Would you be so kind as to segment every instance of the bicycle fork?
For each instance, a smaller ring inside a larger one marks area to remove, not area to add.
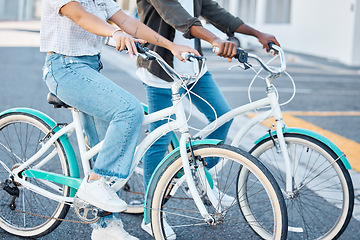
[[[183,133],[180,139],[180,153],[185,176],[191,195],[194,200],[196,205],[200,212],[200,213],[209,224],[211,224],[215,222],[215,220],[208,212],[197,190],[194,179],[193,179],[188,157],[186,145],[187,144],[187,140],[190,136],[189,133]],[[215,206],[219,206],[221,204],[218,204],[216,198],[214,194],[211,190],[205,176],[205,182],[204,186],[209,197],[209,198],[213,205],[215,204]]]
[[[293,164],[291,161],[288,151],[283,132],[283,128],[285,128],[285,125],[280,107],[275,93],[271,86],[269,87],[268,88],[268,96],[270,100],[271,108],[274,109],[274,118],[276,122],[276,132],[280,150],[284,160],[286,177],[286,189],[285,189],[287,196],[291,198],[294,196],[293,179],[294,175],[292,170],[293,168]]]

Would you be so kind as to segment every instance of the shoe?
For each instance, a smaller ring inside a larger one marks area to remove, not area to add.
[[[213,188],[213,192],[216,197],[220,202],[222,206],[226,207],[230,207],[234,205],[236,201],[235,202],[235,198],[228,195],[222,192],[215,186]]]
[[[99,178],[101,179],[90,182],[84,179],[78,190],[76,194],[78,198],[96,207],[109,212],[122,212],[127,210],[127,206],[126,202],[120,199],[116,193],[106,182],[105,178]]]
[[[137,240],[139,239],[133,236],[132,236],[127,232],[125,230],[121,221],[119,220],[111,220],[107,225],[107,227],[103,228],[99,227],[93,230],[91,237],[92,240]]]
[[[170,240],[174,240],[176,239],[176,235],[172,228],[171,227],[167,222],[164,218],[163,223],[165,230],[166,239]],[[141,224],[141,228],[145,231],[152,236],[153,236],[152,230],[151,228],[151,224],[146,224],[145,226],[144,219]]]

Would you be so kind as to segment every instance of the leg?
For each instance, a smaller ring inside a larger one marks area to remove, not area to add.
[[[45,79],[51,91],[57,95],[63,101],[88,115],[94,116],[94,120],[101,119],[101,123],[108,122],[109,124],[106,131],[104,125],[99,131],[101,136],[105,134],[104,142],[101,150],[98,155],[97,160],[93,169],[93,173],[103,176],[125,179],[129,174],[133,156],[141,127],[143,112],[140,102],[130,94],[99,73],[99,66],[101,66],[97,56],[72,57],[68,57],[57,54],[51,54],[47,59],[46,65],[49,69],[50,74],[46,75]],[[92,182],[83,181],[77,193],[78,198],[88,202],[97,207],[112,212],[118,212],[126,210],[126,203],[118,198],[115,192],[106,184],[104,179]],[[89,125],[95,125],[91,121]]]
[[[226,113],[231,110],[231,109],[225,98],[221,92],[217,84],[210,73],[206,72],[200,79],[196,84],[192,90],[195,93],[206,100],[215,110],[218,117]],[[215,115],[213,111],[208,104],[198,97],[192,94],[191,99],[193,103],[207,118],[210,123],[216,120]],[[211,139],[217,139],[225,141],[232,121],[229,121],[211,134],[206,138]],[[208,169],[214,166],[217,162],[208,162]]]
[[[133,155],[136,145],[141,127],[143,113],[141,104],[136,98],[102,75],[93,66],[95,62],[93,58],[97,56],[75,58],[69,57],[64,57],[60,55],[54,54],[57,58],[53,57],[51,67],[52,72],[51,76],[56,83],[56,88],[51,89],[61,100],[85,113],[101,120],[109,122],[109,126],[105,134],[104,143],[102,149],[99,153],[93,171],[97,174],[105,176],[114,176],[120,178],[126,178],[129,172]]]
[[[153,144],[148,150],[145,154],[143,159],[144,169],[144,182],[145,192],[150,179],[153,172],[157,166],[164,157],[171,139],[170,133],[168,133]],[[171,89],[166,89],[158,88],[145,85],[147,95],[148,103],[149,113],[152,113],[168,107],[172,105],[171,98]],[[150,124],[149,129],[151,132],[159,126],[167,122],[167,120],[161,120],[163,121],[158,121]]]

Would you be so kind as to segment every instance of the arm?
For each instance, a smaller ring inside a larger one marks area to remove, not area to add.
[[[72,20],[82,28],[94,34],[102,36],[112,36],[116,42],[116,47],[118,51],[123,51],[126,45],[130,55],[138,53],[134,42],[144,43],[145,40],[135,39],[129,35],[124,33],[121,31],[114,31],[118,29],[85,10],[81,4],[77,2],[71,2],[60,8],[60,13]],[[130,17],[121,11],[118,11],[109,19],[120,27],[126,32],[145,39],[150,42],[169,49],[175,56],[181,60],[185,60],[181,56],[181,52],[192,52],[199,55],[197,51],[188,47],[176,45],[158,34],[135,19]]]
[[[203,0],[202,10],[201,15],[208,21],[220,30],[224,32],[228,35],[232,34],[236,32],[256,37],[266,50],[267,52],[270,50],[268,46],[268,42],[271,41],[275,43],[276,45],[280,46],[278,42],[274,36],[269,34],[263,33],[247,25],[243,21],[229,13],[226,9],[220,7],[216,1],[210,0]]]
[[[268,44],[268,42],[272,41],[273,42],[277,45],[280,46],[280,45],[277,40],[273,35],[261,32],[251,27],[246,24],[241,24],[235,31],[239,33],[240,33],[256,37],[266,50],[268,53],[270,50]]]
[[[199,38],[208,42],[214,47],[218,48],[219,50],[216,54],[222,57],[228,58],[228,61],[232,61],[230,60],[236,55],[237,51],[237,47],[235,43],[221,39],[211,32],[205,28],[201,26],[191,26],[190,31],[191,35],[197,38]]]

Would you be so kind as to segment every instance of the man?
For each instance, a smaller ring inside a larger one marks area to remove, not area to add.
[[[195,48],[201,53],[200,39],[207,41],[214,47],[219,49],[217,55],[228,58],[229,62],[236,53],[236,44],[229,41],[223,40],[203,27],[198,17],[202,17],[220,30],[231,36],[236,32],[256,37],[266,50],[269,51],[268,42],[272,41],[279,46],[279,44],[274,36],[259,31],[247,25],[240,19],[232,15],[227,11],[219,6],[218,3],[212,0],[137,0],[137,6],[140,20],[148,26],[169,40],[182,45],[186,45]],[[151,113],[165,108],[171,106],[171,88],[172,80],[158,64],[156,61],[150,61],[138,58],[137,63],[138,67],[137,74],[144,83],[146,89],[149,111]],[[206,69],[199,77],[198,81],[191,91],[196,94],[191,96],[192,103],[206,116],[209,122],[214,121],[216,117],[224,114],[230,110],[230,107],[210,73]],[[158,140],[147,152],[143,159],[144,169],[144,184],[146,189],[152,174],[156,167],[163,158],[170,142],[170,134],[167,134]],[[145,46],[161,55],[178,73],[183,74],[193,75],[193,68],[191,63],[184,63],[175,59],[168,50],[148,43]],[[207,137],[209,138],[225,140],[231,123],[229,122]],[[176,239],[175,235],[169,225],[164,221],[166,235],[171,239]],[[226,195],[221,199],[224,203],[233,201],[232,197]],[[150,132],[163,122],[159,121],[150,125]],[[142,228],[152,235],[150,226],[142,224]],[[207,101],[216,111],[215,115],[212,108],[206,103],[196,95],[199,96]],[[215,163],[208,163],[210,169]]]

